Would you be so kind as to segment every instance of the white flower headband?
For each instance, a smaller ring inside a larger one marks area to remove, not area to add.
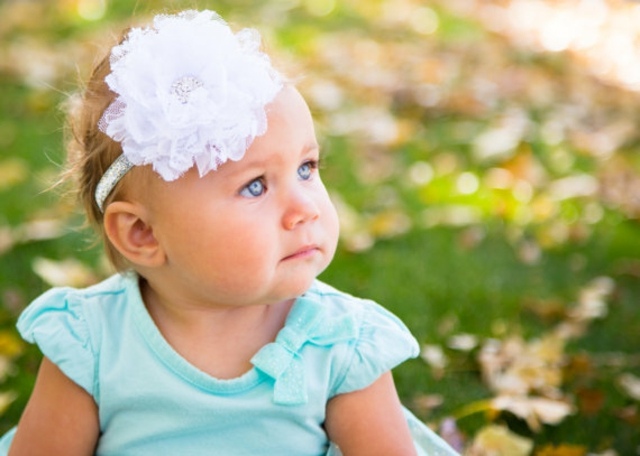
[[[106,199],[120,179],[134,166],[151,164],[154,170],[166,181],[175,180],[195,165],[201,177],[229,160],[239,161],[254,139],[265,133],[267,126],[266,105],[273,100],[282,87],[282,77],[272,66],[267,55],[260,51],[260,36],[256,30],[246,29],[234,34],[225,21],[213,11],[189,11],[173,15],[157,15],[151,28],[132,28],[124,41],[112,49],[110,59],[111,73],[104,79],[117,98],[105,111],[98,125],[99,129],[121,144],[123,152],[103,175],[95,191],[95,200],[101,212]]]

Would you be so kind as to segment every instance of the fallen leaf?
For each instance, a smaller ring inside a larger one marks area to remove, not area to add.
[[[0,226],[0,255],[12,249],[15,245],[35,241],[52,239],[60,237],[65,233],[64,227],[65,225],[63,220],[55,219],[44,219],[42,220],[36,220],[24,223],[15,227],[5,226]]]
[[[9,375],[14,375],[16,367],[14,363],[12,358],[8,357],[9,356],[0,355],[0,382],[4,382]],[[0,409],[2,408],[2,404],[1,393],[0,394]]]
[[[628,373],[624,373],[618,377],[618,384],[627,395],[636,401],[640,401],[640,378],[632,374]]]
[[[449,338],[447,342],[447,346],[452,349],[465,352],[469,352],[478,346],[479,341],[477,336],[472,334],[468,334],[459,334],[453,335]]]
[[[586,447],[579,445],[559,444],[561,445],[547,445],[536,451],[535,456],[585,456],[588,451]]]
[[[593,388],[579,388],[576,392],[580,412],[588,416],[594,416],[601,412],[605,399],[604,391]]]
[[[16,158],[11,158],[0,161],[0,191],[12,187],[25,181],[29,175],[29,170],[27,165],[24,160]]]
[[[476,435],[471,446],[466,452],[466,456],[529,456],[533,448],[533,443],[531,440],[514,433],[504,426],[496,425],[488,425],[480,430]]]
[[[608,312],[608,306],[606,301],[609,297],[615,288],[615,283],[610,277],[597,277],[587,284],[580,292],[579,298],[577,306],[568,313],[570,319],[578,321],[590,321],[594,319],[602,318],[606,316]]]
[[[65,232],[65,224],[64,220],[58,219],[42,219],[38,220],[35,220],[22,224],[15,229],[15,237],[21,242],[28,242],[42,240],[54,239],[62,236]]]
[[[9,358],[13,358],[21,354],[24,348],[24,344],[23,340],[16,335],[13,331],[0,331],[0,354]]]
[[[491,403],[494,408],[498,410],[510,412],[526,421],[528,425],[533,431],[538,432],[541,430],[541,423],[555,425],[559,423],[574,412],[574,407],[565,401],[539,397],[501,395],[494,398]]]
[[[421,358],[433,369],[433,373],[436,378],[441,378],[444,373],[444,370],[448,364],[448,359],[445,354],[443,349],[438,345],[426,344],[422,347],[421,354]]]
[[[17,395],[16,393],[7,391],[8,392],[0,392],[0,415],[4,413],[11,403],[16,399]]]
[[[8,226],[0,226],[0,255],[12,249],[15,243],[14,235],[13,234],[13,230]]]
[[[96,282],[96,277],[90,268],[75,259],[67,259],[60,261],[56,261],[40,257],[33,259],[32,266],[34,272],[46,282],[53,286],[64,286],[81,287],[89,285]]]
[[[504,340],[488,339],[481,348],[478,356],[478,360],[483,378],[489,387],[496,393],[510,395],[525,396],[532,392],[538,392],[547,395],[558,395],[562,379],[562,366],[565,358],[564,349],[564,341],[552,333],[528,342],[524,341],[521,337],[513,336]]]
[[[525,296],[523,304],[524,308],[543,320],[550,321],[554,321],[565,316],[566,312],[565,304],[563,300],[555,298],[541,299],[526,297]]]
[[[617,410],[615,412],[615,416],[624,422],[632,426],[638,426],[640,422],[640,413],[638,405],[634,404]]]
[[[377,238],[384,238],[396,236],[407,232],[411,227],[411,219],[403,212],[396,210],[386,210],[375,215],[368,220],[368,228],[370,233]]]

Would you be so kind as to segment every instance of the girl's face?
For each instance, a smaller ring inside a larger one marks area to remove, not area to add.
[[[319,150],[309,109],[300,94],[293,87],[285,87],[267,109],[268,131],[263,136],[256,138],[241,161],[228,163],[200,178],[194,168],[177,180],[169,183],[154,178],[149,193],[150,222],[155,236],[166,254],[167,281],[162,284],[174,296],[189,302],[207,305],[233,305],[270,304],[294,298],[306,291],[316,276],[328,266],[335,252],[339,229],[337,214],[318,173]]]

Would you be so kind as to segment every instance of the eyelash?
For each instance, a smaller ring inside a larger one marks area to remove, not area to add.
[[[319,160],[309,160],[305,162],[298,168],[298,172],[302,167],[308,167],[310,172],[310,174],[309,179],[315,170],[316,171],[319,167]]]
[[[240,190],[240,195],[249,198],[257,198],[261,196],[266,192],[267,188],[265,178],[262,176],[252,180]],[[301,164],[298,168],[298,173],[299,177],[303,180],[309,180],[313,177],[314,171],[318,170],[320,166],[319,160],[308,160]],[[309,171],[308,177],[304,178],[300,175],[300,170],[304,167],[308,167]],[[258,182],[261,186],[255,193],[250,188]]]

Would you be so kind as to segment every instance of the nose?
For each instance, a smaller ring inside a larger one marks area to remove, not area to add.
[[[318,204],[312,193],[308,190],[297,187],[289,192],[284,213],[282,222],[285,229],[292,230],[300,225],[316,219],[320,216],[320,209]]]

